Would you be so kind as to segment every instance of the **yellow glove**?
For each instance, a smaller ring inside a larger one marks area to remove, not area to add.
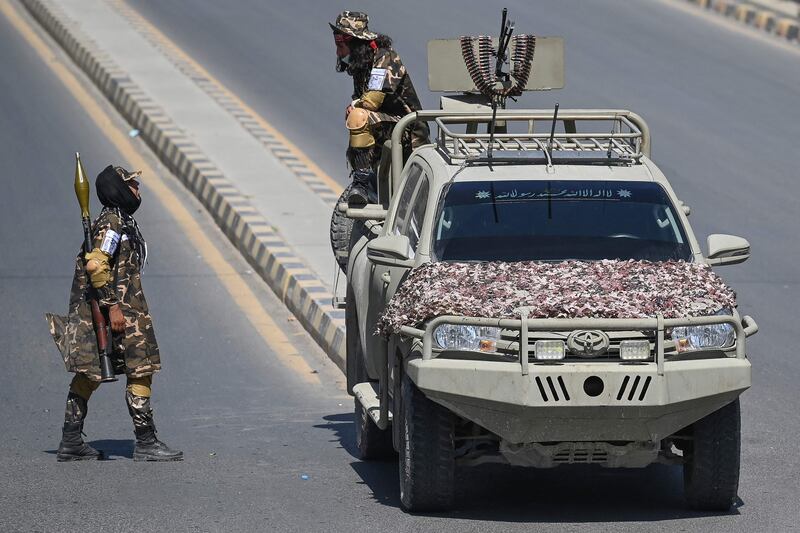
[[[386,95],[381,91],[367,91],[354,105],[354,107],[360,107],[367,110],[376,111],[380,108]]]
[[[86,264],[86,269],[90,276],[92,286],[96,289],[103,287],[111,280],[111,276],[109,262],[109,256],[103,252],[99,248],[95,248],[92,252],[85,254]]]

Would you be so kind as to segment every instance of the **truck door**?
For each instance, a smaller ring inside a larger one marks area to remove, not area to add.
[[[387,234],[406,235],[409,239],[409,257],[413,259],[416,254],[428,201],[430,186],[427,167],[422,160],[410,163],[409,173],[399,193],[397,208],[387,230]],[[387,266],[370,263],[370,294],[364,334],[367,353],[382,353],[385,349],[385,340],[374,334],[377,327],[377,320],[396,291],[400,283],[404,279],[410,268],[395,266]]]

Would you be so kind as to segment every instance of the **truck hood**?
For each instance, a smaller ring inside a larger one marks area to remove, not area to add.
[[[398,332],[402,326],[417,326],[434,317],[446,315],[497,318],[519,318],[518,307],[528,307],[530,318],[649,318],[661,313],[665,318],[675,318],[711,315],[723,308],[732,309],[736,306],[735,293],[708,265],[683,261],[654,262],[627,260],[603,260],[599,261],[567,261],[556,263],[534,262],[428,263],[415,268],[406,278],[379,319],[379,333],[385,335]]]

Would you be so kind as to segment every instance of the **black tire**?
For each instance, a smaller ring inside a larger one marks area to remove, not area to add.
[[[454,416],[446,409],[427,398],[404,373],[401,386],[402,404],[401,428],[399,458],[400,498],[403,509],[410,512],[437,511],[446,511],[452,507],[454,498],[454,474],[455,470],[454,447]]]
[[[355,439],[359,457],[363,460],[385,460],[395,457],[396,452],[393,447],[392,440],[392,432],[390,427],[385,430],[380,430],[357,399],[354,399],[355,407]]]
[[[737,495],[740,469],[740,446],[741,427],[739,398],[692,425],[692,439],[684,452],[684,486],[687,503],[692,509],[706,511],[729,511]]]
[[[338,265],[345,274],[347,273],[351,236],[354,223],[353,219],[348,218],[338,210],[338,204],[344,202],[346,203],[349,192],[352,186],[352,181],[344,190],[340,196],[334,209],[331,217],[330,230],[330,240],[333,253]]]

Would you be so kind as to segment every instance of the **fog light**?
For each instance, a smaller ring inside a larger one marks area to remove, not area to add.
[[[620,342],[619,348],[620,358],[624,360],[644,360],[649,358],[651,354],[650,343],[648,340],[624,340]]]
[[[534,345],[534,350],[536,359],[541,360],[557,360],[565,358],[565,345],[563,341],[559,340],[537,340]]]

